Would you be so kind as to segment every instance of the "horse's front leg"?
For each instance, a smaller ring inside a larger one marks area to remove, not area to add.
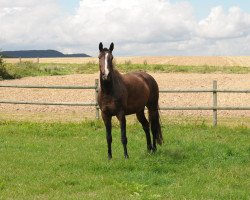
[[[111,128],[112,130],[111,120],[111,116],[108,115],[102,112],[102,116],[106,129],[106,137],[108,148],[108,159],[111,159],[112,157],[112,148],[111,150],[112,139]]]
[[[123,145],[124,151],[124,156],[125,158],[129,158],[127,151],[127,143],[126,128],[126,121],[125,114],[122,110],[117,116],[118,119],[120,123],[121,133],[121,141]]]

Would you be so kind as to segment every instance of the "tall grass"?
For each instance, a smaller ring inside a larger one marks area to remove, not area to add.
[[[133,64],[129,62],[127,62],[124,64],[119,64],[118,63],[117,68],[124,72],[126,72],[138,70],[152,72],[173,73],[217,73],[236,74],[245,74],[250,73],[250,68],[248,67],[242,67],[238,66],[230,67],[207,66],[208,65],[200,66],[178,66],[174,65],[158,64],[148,64],[145,60],[144,64]]]
[[[69,64],[41,63],[41,64],[28,61],[14,64],[9,63],[4,65],[5,73],[9,74],[13,78],[18,78],[30,76],[48,76],[59,75],[76,74],[80,74],[93,73],[98,72],[99,68],[97,63],[93,62],[89,62],[84,64]],[[237,66],[233,67],[227,67],[205,66],[178,66],[161,64],[148,64],[146,59],[143,64],[134,64],[129,60],[122,64],[116,64],[116,68],[122,72],[141,71],[153,72],[170,73],[218,73],[239,74],[243,74],[250,73],[250,67],[241,67]]]
[[[129,123],[127,130],[130,159],[124,161],[120,136],[119,126],[115,124],[113,130],[113,160],[108,161],[105,135],[105,131],[102,123],[98,121],[89,121],[81,123],[41,123],[0,121],[0,128],[0,199],[107,199],[249,199],[249,191],[250,165],[249,129],[245,127],[228,128],[224,127],[213,128],[202,124],[198,125],[163,124],[163,130],[165,142],[155,154],[147,154],[145,135],[139,124]]]

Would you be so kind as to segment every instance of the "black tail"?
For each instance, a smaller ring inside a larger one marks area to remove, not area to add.
[[[149,120],[152,132],[152,134],[155,134],[156,140],[156,142],[160,145],[162,145],[163,141],[163,137],[161,129],[160,118],[158,109],[160,108],[158,106],[157,109],[151,110],[150,108],[149,113]]]

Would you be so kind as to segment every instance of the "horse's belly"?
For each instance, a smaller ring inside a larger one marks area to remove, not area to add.
[[[139,91],[135,91],[129,94],[131,95],[128,96],[126,112],[127,114],[131,114],[136,113],[143,110],[147,104],[149,99],[148,92],[143,92],[142,94],[141,90]],[[142,90],[145,91],[147,90]]]
[[[143,110],[144,110],[145,106],[144,104],[144,106],[136,107],[130,107],[132,106],[126,108],[128,109],[125,110],[125,114],[127,115],[134,114]]]

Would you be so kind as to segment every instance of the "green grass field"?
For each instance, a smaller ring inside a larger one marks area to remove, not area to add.
[[[165,141],[155,154],[148,154],[146,150],[146,141],[144,133],[138,123],[130,122],[127,129],[128,140],[129,160],[124,160],[118,125],[114,123],[113,136],[113,159],[108,162],[104,128],[101,121],[88,121],[80,123],[45,123],[0,121],[0,199],[227,199],[250,199],[250,140],[249,135],[250,129],[242,126],[233,128],[223,127],[212,128],[203,124],[190,124],[183,125],[163,122],[163,129]]]
[[[99,68],[97,64],[93,63],[79,64],[69,64],[41,63],[41,64],[30,62],[23,62],[21,63],[12,64],[8,63],[5,63],[5,67],[10,77],[16,78],[20,78],[30,76],[48,76],[59,75],[76,74],[80,74],[93,73],[98,72]],[[250,73],[250,67],[242,67],[238,66],[232,67],[228,66],[224,67],[214,66],[183,66],[152,64],[133,64],[129,61],[122,64],[117,64],[116,66],[119,71],[123,72],[127,72],[139,70],[151,72],[172,73],[218,73],[239,74],[243,74]]]

